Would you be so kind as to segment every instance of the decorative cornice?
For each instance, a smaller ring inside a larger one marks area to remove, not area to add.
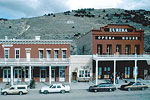
[[[18,44],[71,44],[72,40],[2,40],[1,38],[0,43],[1,44],[5,45]]]

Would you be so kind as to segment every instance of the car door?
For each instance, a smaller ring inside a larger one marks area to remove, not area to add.
[[[105,89],[103,84],[100,84],[98,87],[98,91],[104,91],[104,89]]]
[[[15,87],[10,87],[10,89],[6,92],[9,94],[14,94],[15,90]]]
[[[60,92],[62,90],[62,86],[61,85],[57,85],[57,92]]]
[[[54,85],[49,88],[49,92],[56,92],[57,90],[56,89],[56,85]]]

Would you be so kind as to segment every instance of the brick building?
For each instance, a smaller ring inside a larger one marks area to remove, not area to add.
[[[118,75],[123,78],[136,78],[136,77],[140,78],[144,78],[144,75],[146,75],[148,71],[147,70],[149,65],[148,65],[147,61],[150,60],[148,55],[144,55],[144,30],[139,30],[133,27],[134,26],[127,25],[109,24],[106,26],[102,27],[99,29],[94,29],[87,33],[77,40],[77,53],[79,54],[83,54],[87,55],[88,54],[93,55],[93,78],[100,79],[114,77]]]
[[[13,82],[22,81],[29,81],[33,78],[35,80],[39,82],[47,82],[51,83],[51,81],[57,81],[55,82],[62,81],[71,82],[71,75],[69,71],[70,69],[70,48],[71,40],[40,40],[40,36],[36,36],[35,39],[31,40],[25,40],[9,39],[6,37],[5,39],[1,39],[0,42],[0,81],[3,82],[11,82],[13,85]]]

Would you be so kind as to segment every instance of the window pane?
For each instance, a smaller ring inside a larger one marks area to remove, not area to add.
[[[65,70],[60,70],[60,78],[65,78]]]
[[[40,56],[40,58],[43,58],[43,50],[39,50]]]
[[[51,58],[51,50],[47,50],[47,58]]]
[[[20,58],[20,50],[16,50],[16,58]]]
[[[62,57],[65,58],[66,58],[66,50],[62,50]]]
[[[55,50],[55,58],[58,58],[58,50]]]
[[[9,50],[5,50],[5,58],[9,58]]]

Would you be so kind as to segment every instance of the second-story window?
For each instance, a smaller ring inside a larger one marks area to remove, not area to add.
[[[131,54],[131,46],[130,45],[126,45],[125,50],[125,54],[127,55]]]
[[[59,50],[55,50],[54,53],[54,58],[58,58],[59,56]]]
[[[51,50],[46,50],[47,59],[50,59],[51,57]]]
[[[43,50],[39,50],[39,58],[42,59],[43,59],[44,55],[43,57]]]
[[[102,55],[102,46],[103,45],[99,44],[97,46],[97,53],[98,55]]]
[[[20,58],[20,49],[15,49],[15,58],[18,59]]]
[[[116,55],[120,55],[121,53],[121,45],[116,45]]]
[[[139,55],[140,53],[140,45],[135,45],[135,49],[134,47],[135,51],[135,54]]]
[[[107,45],[107,55],[112,55],[112,45]]]
[[[62,50],[62,58],[66,58],[66,50]]]
[[[4,58],[8,59],[9,57],[9,50],[10,49],[6,48],[4,50]]]

